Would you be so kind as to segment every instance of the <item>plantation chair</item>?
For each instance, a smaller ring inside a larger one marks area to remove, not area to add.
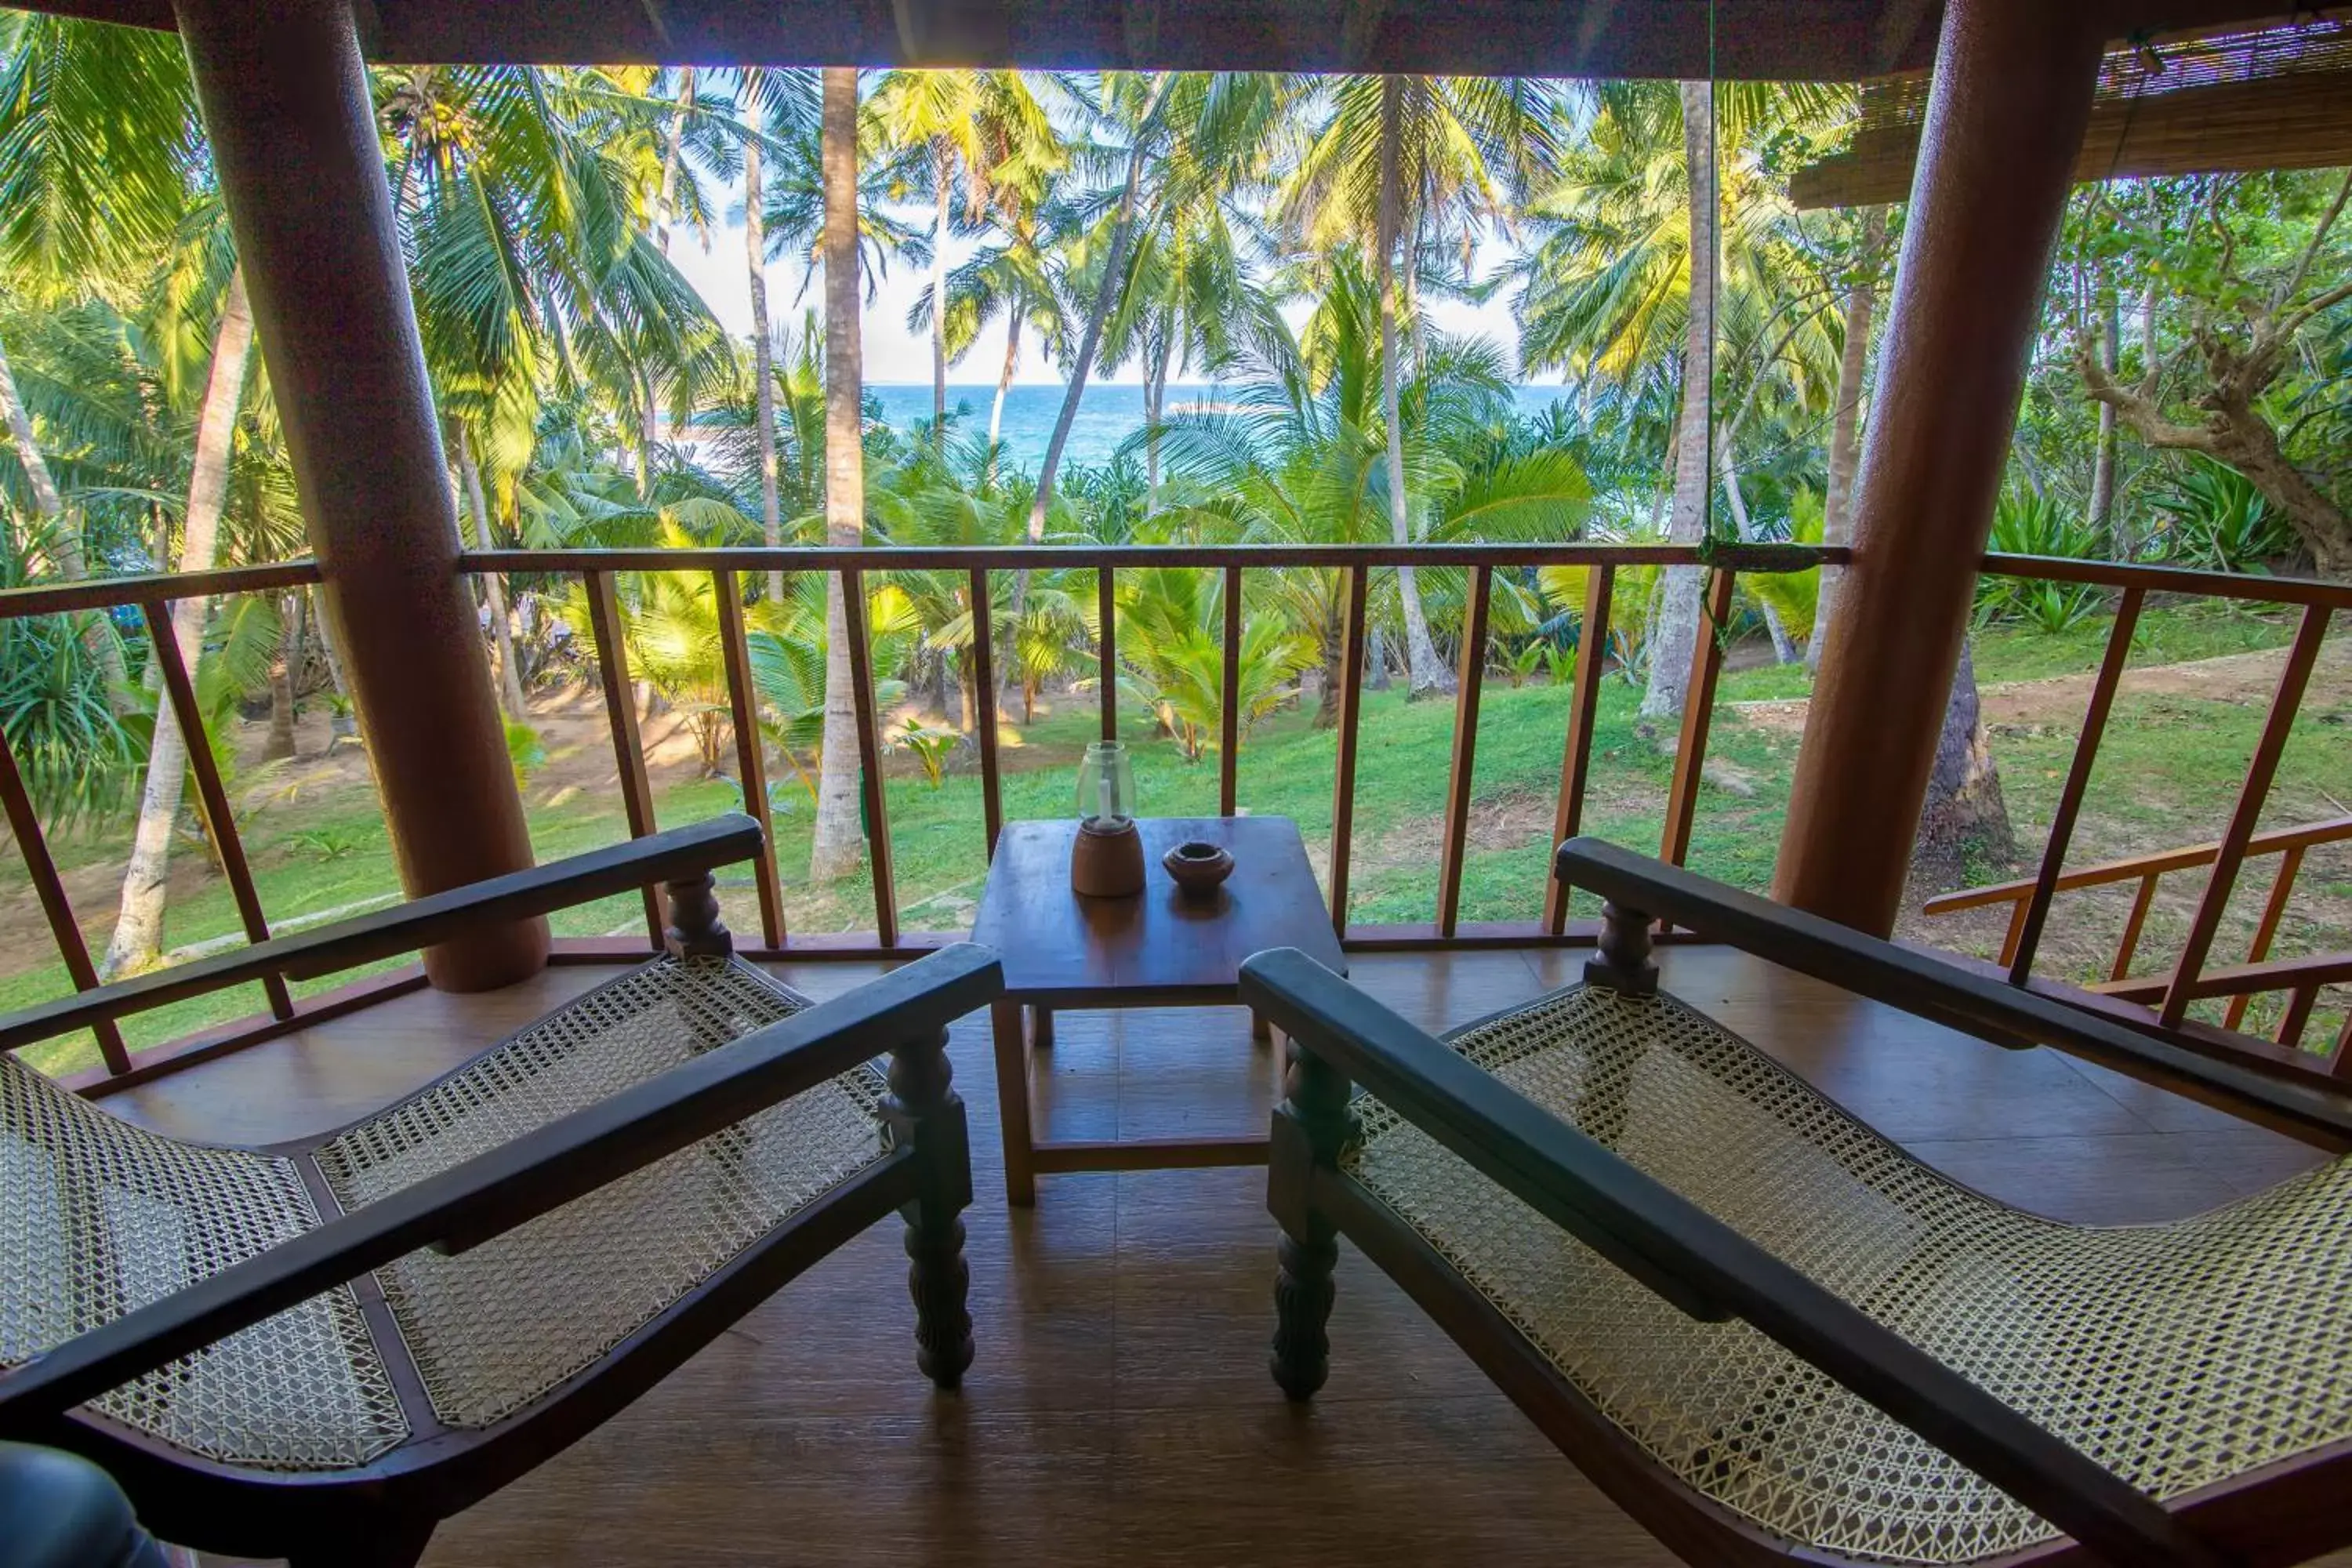
[[[1674,1550],[1695,1563],[2288,1563],[2352,1542],[2352,1164],[2336,1163],[2213,1213],[2166,1225],[2087,1228],[2039,1218],[1968,1191],[1877,1135],[1750,1045],[1657,988],[1649,940],[1655,918],[1914,1014],[2011,1047],[2052,1043],[2341,1149],[2352,1141],[2352,1110],[2340,1094],[2263,1077],[1595,841],[1576,838],[1559,850],[1558,875],[1610,900],[1586,982],[1433,1039],[1294,951],[1257,954],[1243,966],[1242,997],[1291,1037],[1286,1099],[1274,1119],[1268,1205],[1282,1226],[1273,1373],[1292,1398],[1307,1399],[1324,1382],[1338,1235],[1397,1280],[1593,1482]]]
[[[964,1116],[943,1049],[947,1026],[1002,989],[992,954],[955,947],[814,1006],[731,956],[709,868],[760,852],[760,829],[739,816],[431,897],[394,910],[106,988],[0,1021],[0,1047],[11,1048],[174,995],[278,972],[297,977],[453,939],[478,921],[532,915],[666,881],[670,903],[668,952],[583,995],[409,1097],[333,1133],[261,1150],[190,1144],[121,1122],[13,1059],[0,1060],[0,1435],[79,1451],[118,1477],[155,1534],[206,1550],[321,1564],[413,1563],[435,1526],[547,1458],[614,1414],[795,1275],[896,1209],[906,1216],[920,1370],[951,1388],[971,1359],[960,1214],[971,1197]]]

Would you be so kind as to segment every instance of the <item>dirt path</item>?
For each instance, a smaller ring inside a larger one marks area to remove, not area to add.
[[[2288,650],[2284,647],[2126,670],[2118,691],[2126,696],[2175,695],[2220,701],[2267,703],[2274,693]],[[2095,671],[1986,685],[1979,690],[1984,717],[1988,724],[2079,724],[2095,679]],[[2337,637],[2324,645],[2303,704],[2305,710],[2352,703],[2352,639]],[[1791,732],[1802,731],[1809,706],[1806,699],[1733,702],[1725,706],[1752,725]]]

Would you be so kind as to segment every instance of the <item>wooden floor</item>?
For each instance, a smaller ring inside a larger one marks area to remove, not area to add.
[[[1274,1233],[1261,1208],[1263,1173],[1234,1170],[1043,1177],[1034,1211],[1006,1211],[985,1020],[957,1028],[950,1055],[973,1115],[980,1198],[968,1221],[977,1360],[961,1395],[936,1395],[916,1372],[896,1227],[872,1232],[782,1293],[633,1409],[526,1480],[442,1530],[425,1561],[433,1568],[555,1564],[1182,1564],[1658,1563],[1673,1560],[1595,1492],[1386,1281],[1354,1257],[1342,1257],[1331,1384],[1310,1409],[1286,1405],[1265,1374]],[[2120,1224],[2184,1215],[2258,1190],[2313,1161],[2298,1145],[2047,1051],[2009,1053],[1923,1025],[1718,948],[1676,947],[1663,953],[1667,986],[1780,1058],[1863,1117],[1965,1183],[2058,1218]],[[110,1108],[178,1133],[244,1142],[289,1137],[349,1120],[430,1077],[611,972],[572,968],[488,998],[419,994],[116,1098]],[[1061,1016],[1055,1047],[1034,1067],[1046,1133],[1058,1138],[1261,1132],[1276,1072],[1238,1010]],[[1431,1029],[1468,1020],[1573,979],[1580,954],[1531,952],[1357,957],[1357,981]],[[787,982],[820,998],[858,984],[870,967],[779,966]]]

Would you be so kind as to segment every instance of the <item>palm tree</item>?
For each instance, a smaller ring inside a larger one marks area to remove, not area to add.
[[[760,473],[762,538],[771,549],[782,545],[782,523],[778,487],[772,357],[765,275],[766,240],[763,229],[766,193],[762,156],[763,129],[755,121],[769,117],[772,104],[779,100],[771,94],[769,75],[756,67],[738,72],[738,110],[753,122],[742,142],[744,217],[752,331],[753,381]],[[782,574],[772,571],[767,581],[770,597],[782,598]]]
[[[1044,541],[1055,475],[1103,336],[1105,323],[1126,278],[1126,257],[1133,240],[1138,200],[1143,173],[1155,143],[1167,129],[1162,110],[1178,76],[1164,70],[1151,78],[1147,88],[1121,72],[1109,78],[1102,120],[1122,126],[1128,136],[1124,181],[1111,218],[1109,233],[1087,321],[1075,353],[1064,399],[1041,464],[1027,531],[1033,543]],[[1015,591],[1016,605],[1025,596],[1025,577]],[[1126,121],[1118,110],[1133,108],[1133,118]]]
[[[823,71],[822,131],[824,275],[825,510],[827,543],[855,547],[863,541],[865,503],[862,448],[857,72],[855,67],[827,67]],[[831,881],[856,869],[863,853],[858,792],[859,752],[843,579],[836,574],[827,577],[825,712],[810,871],[812,881]]]
[[[981,481],[984,486],[993,479],[1005,403],[1019,361],[1024,327],[1035,332],[1045,353],[1056,357],[1066,350],[1066,321],[1046,258],[1039,245],[1037,212],[1034,206],[1000,216],[1002,240],[983,245],[947,275],[942,334],[950,361],[961,360],[992,320],[1001,312],[1006,321],[1006,343],[991,411]],[[929,315],[927,300],[917,302],[917,313]]]
[[[105,26],[48,16],[11,13],[0,17],[0,292],[53,308],[108,281],[152,268],[187,209],[189,161],[198,141],[198,123],[184,56],[170,37],[139,29]],[[82,520],[71,514],[45,456],[4,347],[0,345],[0,413],[21,467],[42,536],[40,552],[61,578],[79,579],[89,572]],[[120,703],[127,687],[121,649],[106,617],[80,617],[80,638]]]
[[[959,181],[963,184],[966,221],[975,221],[995,203],[1000,183],[1022,184],[1043,152],[1049,159],[1058,142],[1053,125],[1020,72],[1010,70],[898,69],[882,73],[871,100],[873,117],[891,142],[929,160],[933,209],[929,286],[914,309],[916,316],[928,319],[932,350],[934,442],[944,445],[947,369],[950,359],[945,313],[935,305],[947,295],[947,254]]]
[[[1780,130],[1814,123],[1835,106],[1828,89],[1695,82],[1609,82],[1589,88],[1572,113],[1584,129],[1553,185],[1531,200],[1524,216],[1544,237],[1520,261],[1521,361],[1530,371],[1556,367],[1631,386],[1664,382],[1674,386],[1677,412],[1668,443],[1670,481],[1665,534],[1672,542],[1695,545],[1706,538],[1715,460],[1716,354],[1726,314],[1746,310],[1759,323],[1798,304],[1805,325],[1818,324],[1830,301],[1826,294],[1793,299],[1785,184],[1749,153]],[[1650,640],[1650,671],[1641,712],[1652,718],[1679,713],[1698,628],[1702,574],[1696,566],[1667,569]],[[1782,353],[1759,352],[1754,372],[1761,376],[1781,362]],[[1832,339],[1816,332],[1808,350]]]
[[[110,976],[135,973],[159,962],[168,888],[171,840],[184,788],[188,742],[169,703],[158,709],[148,752],[145,784],[122,888],[117,923],[104,957],[103,971]],[[209,371],[199,411],[178,572],[205,571],[216,564],[237,412],[253,341],[253,323],[240,267],[232,272],[223,292]],[[185,668],[198,667],[209,602],[201,595],[174,600],[169,626]]]
[[[1229,384],[1223,409],[1179,412],[1164,425],[1171,466],[1202,499],[1167,508],[1154,521],[1162,529],[1190,528],[1202,536],[1288,543],[1364,543],[1391,537],[1386,370],[1377,288],[1352,252],[1331,258],[1329,285],[1300,334],[1270,310],[1244,318],[1243,341],[1216,365]],[[1434,335],[1417,371],[1397,384],[1403,468],[1417,500],[1417,536],[1431,540],[1572,538],[1583,523],[1591,498],[1585,477],[1564,443],[1496,441],[1493,434],[1508,418],[1509,396],[1504,357],[1492,345]],[[1299,568],[1261,574],[1267,615],[1311,638],[1325,671],[1320,723],[1335,722],[1344,644],[1345,572],[1336,569]],[[1433,576],[1427,586],[1458,606],[1457,573]],[[1382,583],[1379,613],[1401,615],[1402,595]]]
[[[1450,222],[1469,226],[1502,220],[1510,191],[1526,184],[1549,161],[1549,132],[1537,91],[1527,84],[1485,79],[1381,76],[1343,78],[1329,93],[1330,111],[1278,199],[1277,216],[1294,238],[1320,252],[1347,238],[1370,250],[1379,302],[1391,537],[1400,545],[1412,540],[1397,383],[1401,373],[1394,267],[1400,239]],[[1435,650],[1414,571],[1406,567],[1399,574],[1412,695],[1450,692],[1454,679]]]

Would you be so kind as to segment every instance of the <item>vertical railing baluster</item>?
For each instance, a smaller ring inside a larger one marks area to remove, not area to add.
[[[47,846],[43,828],[4,732],[0,732],[0,803],[51,931],[58,953],[77,991],[95,990],[100,981],[61,879]],[[129,1070],[128,1054],[117,1024],[106,1019],[92,1028],[104,1066],[111,1075]]]
[[[2294,987],[2274,1037],[2275,1043],[2290,1048],[2298,1048],[2315,1010],[2319,989],[2315,984]]]
[[[2030,899],[2021,899],[2014,901],[1998,961],[2004,965],[2011,965],[2021,951],[2030,909]],[[2012,971],[2012,984],[2022,984],[2024,981]]]
[[[845,567],[840,575],[845,627],[847,636],[860,763],[862,796],[865,810],[879,945],[886,949],[897,947],[898,938],[891,846],[882,770],[879,730],[861,570]]]
[[[2140,587],[2127,587],[2118,602],[2116,617],[2090,697],[2078,740],[2050,828],[2032,891],[2023,906],[2002,961],[2010,965],[2009,983],[2021,987],[2027,983],[2095,761],[2096,754],[2131,648],[2144,595]]]
[[[1717,567],[1711,574],[1685,698],[1660,856],[1667,863],[1680,867],[1686,858],[1702,776],[1714,700],[1723,659],[1722,636],[1729,621],[1736,575],[1727,568]]]
[[[758,696],[751,665],[740,589],[735,572],[722,569],[711,573],[730,715],[737,750],[739,778],[745,811],[760,826],[763,846],[753,864],[764,945],[772,951],[784,945],[785,927],[773,827],[764,772],[763,740],[758,722]]]
[[[1358,565],[1347,569],[1347,587],[1335,767],[1329,869],[1330,911],[1336,933],[1344,940],[1347,930],[1354,793],[1367,630],[1368,567]]]
[[[2176,1027],[2185,1017],[2194,986],[2216,937],[2247,846],[2252,836],[2330,622],[2330,611],[2322,605],[2305,608],[2243,784],[2185,942],[2172,972],[2158,1015],[2161,1026]]]
[[[2109,976],[2109,981],[2120,981],[2126,978],[2156,892],[2159,873],[2150,873],[2141,879],[2125,929],[2120,938]]]
[[[972,699],[978,734],[987,855],[992,861],[1003,825],[998,750],[997,694],[992,656],[992,612],[989,572],[977,566],[970,572],[970,601],[974,652],[972,676],[977,689]]]
[[[2262,915],[2249,949],[2247,962],[2253,964],[2265,959],[2282,920],[2305,857],[2305,847],[2297,843],[2284,851]],[[2230,1000],[2224,1020],[2224,1028],[2236,1029],[2242,1022],[2252,996],[2242,993]]]
[[[1608,651],[1608,627],[1613,587],[1613,566],[1604,563],[1588,566],[1585,596],[1571,692],[1570,706],[1551,842],[1552,848],[1580,832],[1592,740]],[[1550,871],[1550,859],[1547,855],[1543,926],[1553,936],[1563,932],[1569,908],[1569,890]]]
[[[1242,637],[1242,569],[1237,565],[1228,565],[1223,572],[1223,635],[1220,719],[1220,816],[1234,816],[1237,806],[1237,756],[1239,739],[1240,669]]]
[[[168,602],[150,599],[142,605],[152,646],[153,658],[184,743],[189,769],[196,785],[199,805],[248,942],[257,943],[268,941],[269,931],[244,852],[231,805],[209,743],[187,665],[174,632]],[[293,1017],[292,1003],[283,977],[273,974],[262,981],[272,1016],[282,1021]]]
[[[656,831],[655,811],[637,721],[614,574],[590,569],[583,576],[604,705],[606,710],[625,823],[632,838],[645,837]],[[658,890],[649,884],[642,891],[650,949],[658,953],[665,946],[666,917]]]
[[[1454,727],[1441,856],[1436,931],[1441,938],[1452,938],[1456,931],[1474,776],[1476,734],[1490,606],[1492,567],[1482,563],[1472,568],[1460,647]]]
[[[1097,569],[1097,599],[1101,740],[1114,742],[1118,738],[1117,697],[1117,663],[1115,621],[1115,574],[1109,559],[1103,559]]]

